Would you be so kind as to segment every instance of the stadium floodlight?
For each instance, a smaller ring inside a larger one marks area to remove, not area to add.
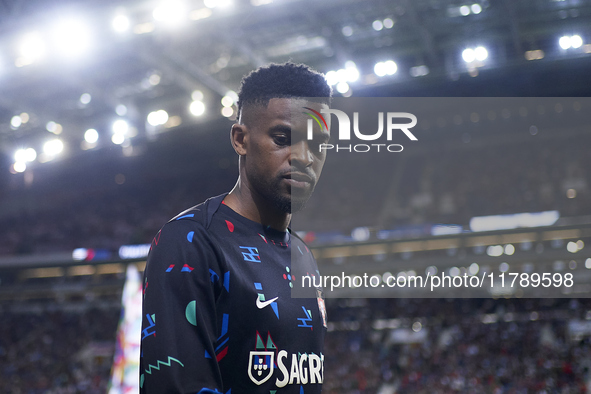
[[[56,48],[61,55],[70,58],[77,57],[87,52],[91,44],[91,34],[88,28],[88,24],[81,19],[66,19],[58,22],[54,28],[52,37]]]
[[[468,271],[470,275],[476,275],[479,271],[480,268],[478,264],[477,263],[473,263],[469,266]]]
[[[472,13],[474,14],[478,14],[482,12],[482,6],[480,4],[476,3],[474,4],[472,4],[470,8]]]
[[[381,31],[382,30],[384,26],[382,21],[378,20],[374,20],[372,24],[373,29],[377,31]]]
[[[572,48],[579,48],[583,45],[583,41],[580,35],[574,35],[570,37],[570,43]]]
[[[112,126],[112,130],[113,134],[116,134],[124,136],[128,131],[129,130],[129,126],[127,122],[123,119],[119,119],[114,122]]]
[[[392,60],[387,60],[389,61],[382,62],[378,62],[374,67],[374,72],[377,76],[382,77],[388,75],[392,75],[396,73],[398,68],[396,63]]]
[[[128,17],[124,15],[120,14],[114,17],[112,22],[112,26],[115,31],[119,33],[123,33],[127,31],[129,29],[130,25],[130,21]]]
[[[383,20],[383,26],[388,29],[391,29],[394,25],[394,20],[390,18],[387,18]]]
[[[375,64],[374,68],[374,72],[377,76],[382,77],[386,75],[386,67],[384,63],[385,62],[379,62]]]
[[[229,96],[225,95],[221,100],[221,104],[222,102],[223,107],[230,107],[234,104],[234,100]]]
[[[190,105],[189,109],[192,115],[196,116],[200,116],[204,114],[205,110],[205,106],[203,102],[199,100],[194,100]]]
[[[28,63],[31,63],[42,58],[45,53],[45,43],[42,38],[40,33],[35,31],[28,34],[24,36],[19,49],[21,55],[25,58]]]
[[[13,165],[14,171],[18,173],[21,173],[25,171],[26,169],[26,163],[22,162],[15,162]]]
[[[234,111],[235,110],[231,107],[223,107],[221,110],[221,114],[225,117],[229,117],[233,115]]]
[[[27,148],[25,151],[24,157],[26,161],[31,162],[35,160],[37,156],[35,149],[31,148]]]
[[[471,11],[469,6],[465,5],[464,5],[459,8],[459,10],[461,15],[463,16],[467,16],[469,15]]]
[[[90,94],[88,93],[83,93],[80,97],[80,102],[85,105],[89,103],[91,103],[90,102],[92,98]]]
[[[20,116],[18,115],[16,115],[12,117],[10,122],[12,127],[16,129],[22,125],[22,120]]]
[[[353,34],[353,30],[351,26],[344,26],[341,31],[344,36],[349,37]]]
[[[565,50],[570,48],[571,46],[571,37],[569,36],[562,36],[559,40],[559,44],[561,48]]]
[[[427,75],[428,73],[429,75],[429,68],[425,65],[419,65],[421,66],[417,66],[411,67],[410,71],[410,75],[414,77],[418,77]]]
[[[338,79],[337,72],[333,70],[330,70],[332,71],[328,71],[325,75],[325,78],[327,82],[330,86],[336,85],[339,81]]]
[[[127,113],[127,108],[125,105],[121,104],[120,104],[116,106],[115,111],[117,115],[121,116],[125,116]]]
[[[14,157],[15,162],[25,162],[26,160],[26,155],[27,157],[26,150],[24,149],[19,149],[15,152]]]
[[[162,3],[154,9],[152,14],[155,20],[164,24],[171,27],[175,27],[177,26],[187,19],[187,14],[185,4],[180,1],[167,1]]]
[[[230,90],[226,92],[225,96],[229,97],[233,102],[238,102],[238,95],[235,91],[231,90]]]
[[[345,67],[346,81],[349,82],[354,82],[358,80],[360,75],[355,63],[352,61],[348,61],[345,63]]]
[[[49,141],[44,144],[43,149],[44,153],[50,156],[54,156],[62,152],[64,147],[63,142],[58,139],[54,139]]]
[[[159,111],[154,111],[149,113],[147,117],[147,122],[152,126],[157,126],[165,124],[168,121],[169,117],[168,113],[164,110],[157,110]]]
[[[471,63],[476,59],[476,55],[474,49],[470,48],[466,48],[462,53],[462,56],[463,60],[467,63]]]
[[[339,93],[343,94],[349,91],[349,86],[347,82],[342,81],[337,84],[336,88]]]
[[[513,255],[515,252],[515,247],[511,244],[507,244],[504,249],[504,253],[507,255]]]
[[[396,73],[397,71],[397,65],[394,61],[390,60],[389,60],[385,62],[384,63],[387,76],[388,75],[392,75]]]
[[[336,70],[330,70],[325,74],[325,78],[327,82],[330,86],[336,85],[339,81],[338,75]]]
[[[203,92],[200,90],[194,90],[191,95],[192,100],[195,101],[199,101],[203,100],[204,96]]]
[[[97,142],[99,137],[98,132],[94,129],[89,129],[85,131],[84,137],[85,141],[92,144]]]
[[[482,46],[481,46],[474,48],[474,52],[476,60],[480,61],[484,61],[488,56],[488,52],[486,48]]]
[[[124,140],[125,142],[125,138],[124,134],[116,133],[115,135],[114,133],[111,139],[114,144],[119,145],[123,144]]]

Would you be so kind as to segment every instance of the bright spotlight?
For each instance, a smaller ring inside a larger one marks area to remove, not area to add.
[[[349,91],[349,86],[346,82],[342,81],[344,82],[339,82],[336,87],[337,91],[342,94],[343,94]]]
[[[473,14],[478,14],[482,12],[482,8],[480,4],[474,3],[476,4],[472,4],[471,9],[471,10]]]
[[[378,20],[375,20],[372,24],[373,29],[377,31],[381,31],[382,30],[384,26],[382,21]]]
[[[169,116],[167,112],[164,110],[157,110],[159,111],[154,111],[149,113],[147,117],[147,119],[148,123],[152,126],[157,126],[165,124],[168,120]]]
[[[225,117],[229,117],[233,115],[234,111],[232,107],[223,107],[221,110],[221,114]]]
[[[116,106],[115,111],[117,115],[121,116],[125,116],[127,113],[127,108],[125,105],[121,104],[120,104]]]
[[[14,157],[15,162],[25,162],[26,160],[26,150],[24,149],[19,149],[15,152]]]
[[[387,74],[386,67],[384,63],[385,62],[379,62],[375,64],[374,68],[374,72],[377,76],[382,77],[386,75]]]
[[[352,61],[347,61],[345,64],[346,81],[350,82],[354,82],[358,80],[360,75],[355,63]]]
[[[80,97],[80,102],[85,105],[89,103],[90,103],[91,99],[92,99],[90,94],[88,93],[83,93]]]
[[[476,60],[480,61],[484,61],[488,56],[488,52],[486,48],[481,46],[480,46],[476,48],[475,47],[474,52]]]
[[[221,100],[223,107],[231,107],[234,103],[233,99],[232,98],[228,96],[224,96]]]
[[[157,7],[153,11],[153,16],[156,21],[161,22],[172,27],[176,26],[185,19],[187,18],[185,7],[183,3],[179,1],[168,1],[162,3]]]
[[[191,98],[195,101],[199,101],[203,100],[204,96],[203,92],[200,90],[194,90],[191,95]]]
[[[113,134],[112,138],[111,139],[114,144],[121,145],[125,140],[125,136],[122,134],[116,133],[118,134]]]
[[[94,129],[89,129],[85,132],[84,137],[85,141],[92,144],[97,142],[99,137],[98,132]]]
[[[391,29],[394,25],[394,20],[390,18],[385,18],[383,22],[383,26],[388,29]]]
[[[338,79],[337,72],[333,70],[330,70],[332,71],[328,71],[325,75],[325,78],[327,82],[330,86],[332,86],[338,83]]]
[[[572,48],[579,48],[583,45],[583,41],[581,37],[582,36],[576,35],[572,36],[571,35],[570,42]]]
[[[466,16],[470,14],[470,7],[466,5],[464,5],[459,8],[460,13],[462,16]]]
[[[191,102],[189,109],[192,115],[196,116],[200,116],[204,114],[205,110],[205,106],[203,102],[198,100]]]
[[[472,62],[476,59],[476,55],[474,49],[470,48],[466,48],[462,53],[462,57],[463,59],[466,63],[470,63]]]
[[[32,62],[41,58],[42,58],[45,53],[45,44],[39,32],[33,32],[28,34],[24,37],[20,46],[20,54],[30,62]]]
[[[13,165],[14,171],[18,173],[21,173],[25,171],[26,169],[26,164],[23,162],[15,162]]]
[[[115,31],[121,33],[122,33],[128,30],[130,25],[130,21],[128,17],[120,14],[120,15],[115,16],[112,22],[112,26]]]
[[[390,60],[389,60],[385,62],[384,63],[387,76],[388,75],[392,75],[396,73],[397,71],[397,65],[394,61]]]
[[[22,120],[20,116],[18,115],[16,115],[12,117],[10,122],[12,127],[16,129],[22,125]]]
[[[119,119],[114,122],[112,126],[112,130],[114,134],[117,134],[124,135],[128,132],[129,128],[129,127],[128,123],[124,120],[123,119]]]
[[[571,37],[567,36],[562,36],[559,40],[559,44],[561,48],[565,50],[571,47]]]
[[[50,156],[54,156],[62,152],[64,147],[63,143],[62,141],[58,139],[54,139],[49,141],[44,144],[43,149],[44,153]]]
[[[37,156],[35,149],[31,148],[27,148],[25,151],[25,160],[29,162],[31,162],[35,160]]]
[[[79,56],[85,53],[89,49],[91,42],[91,36],[87,23],[79,19],[72,19],[59,22],[54,29],[53,34],[54,43],[59,52],[64,56],[69,58]]]
[[[57,126],[56,122],[52,121],[50,121],[46,123],[46,130],[50,132],[55,133]]]
[[[230,90],[226,92],[225,96],[229,97],[233,102],[237,102],[238,100],[238,95],[235,91],[231,90]]]

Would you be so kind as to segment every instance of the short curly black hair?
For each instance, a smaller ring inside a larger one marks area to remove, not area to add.
[[[253,104],[266,106],[271,98],[313,97],[318,98],[320,102],[330,104],[330,99],[332,95],[332,88],[328,84],[323,74],[317,72],[306,65],[288,62],[281,64],[273,63],[259,68],[253,71],[243,78],[241,82],[241,86],[238,96],[238,112],[239,118],[245,105]]]

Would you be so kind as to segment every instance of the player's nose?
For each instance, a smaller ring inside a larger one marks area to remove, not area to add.
[[[302,166],[307,167],[311,166],[314,160],[314,156],[311,150],[309,145],[306,140],[301,140],[296,143],[292,144],[290,158],[293,166],[295,161]]]

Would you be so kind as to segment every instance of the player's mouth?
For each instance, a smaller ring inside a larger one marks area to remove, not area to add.
[[[314,184],[313,178],[305,174],[298,172],[290,172],[282,176],[290,186],[297,188],[307,188]]]

